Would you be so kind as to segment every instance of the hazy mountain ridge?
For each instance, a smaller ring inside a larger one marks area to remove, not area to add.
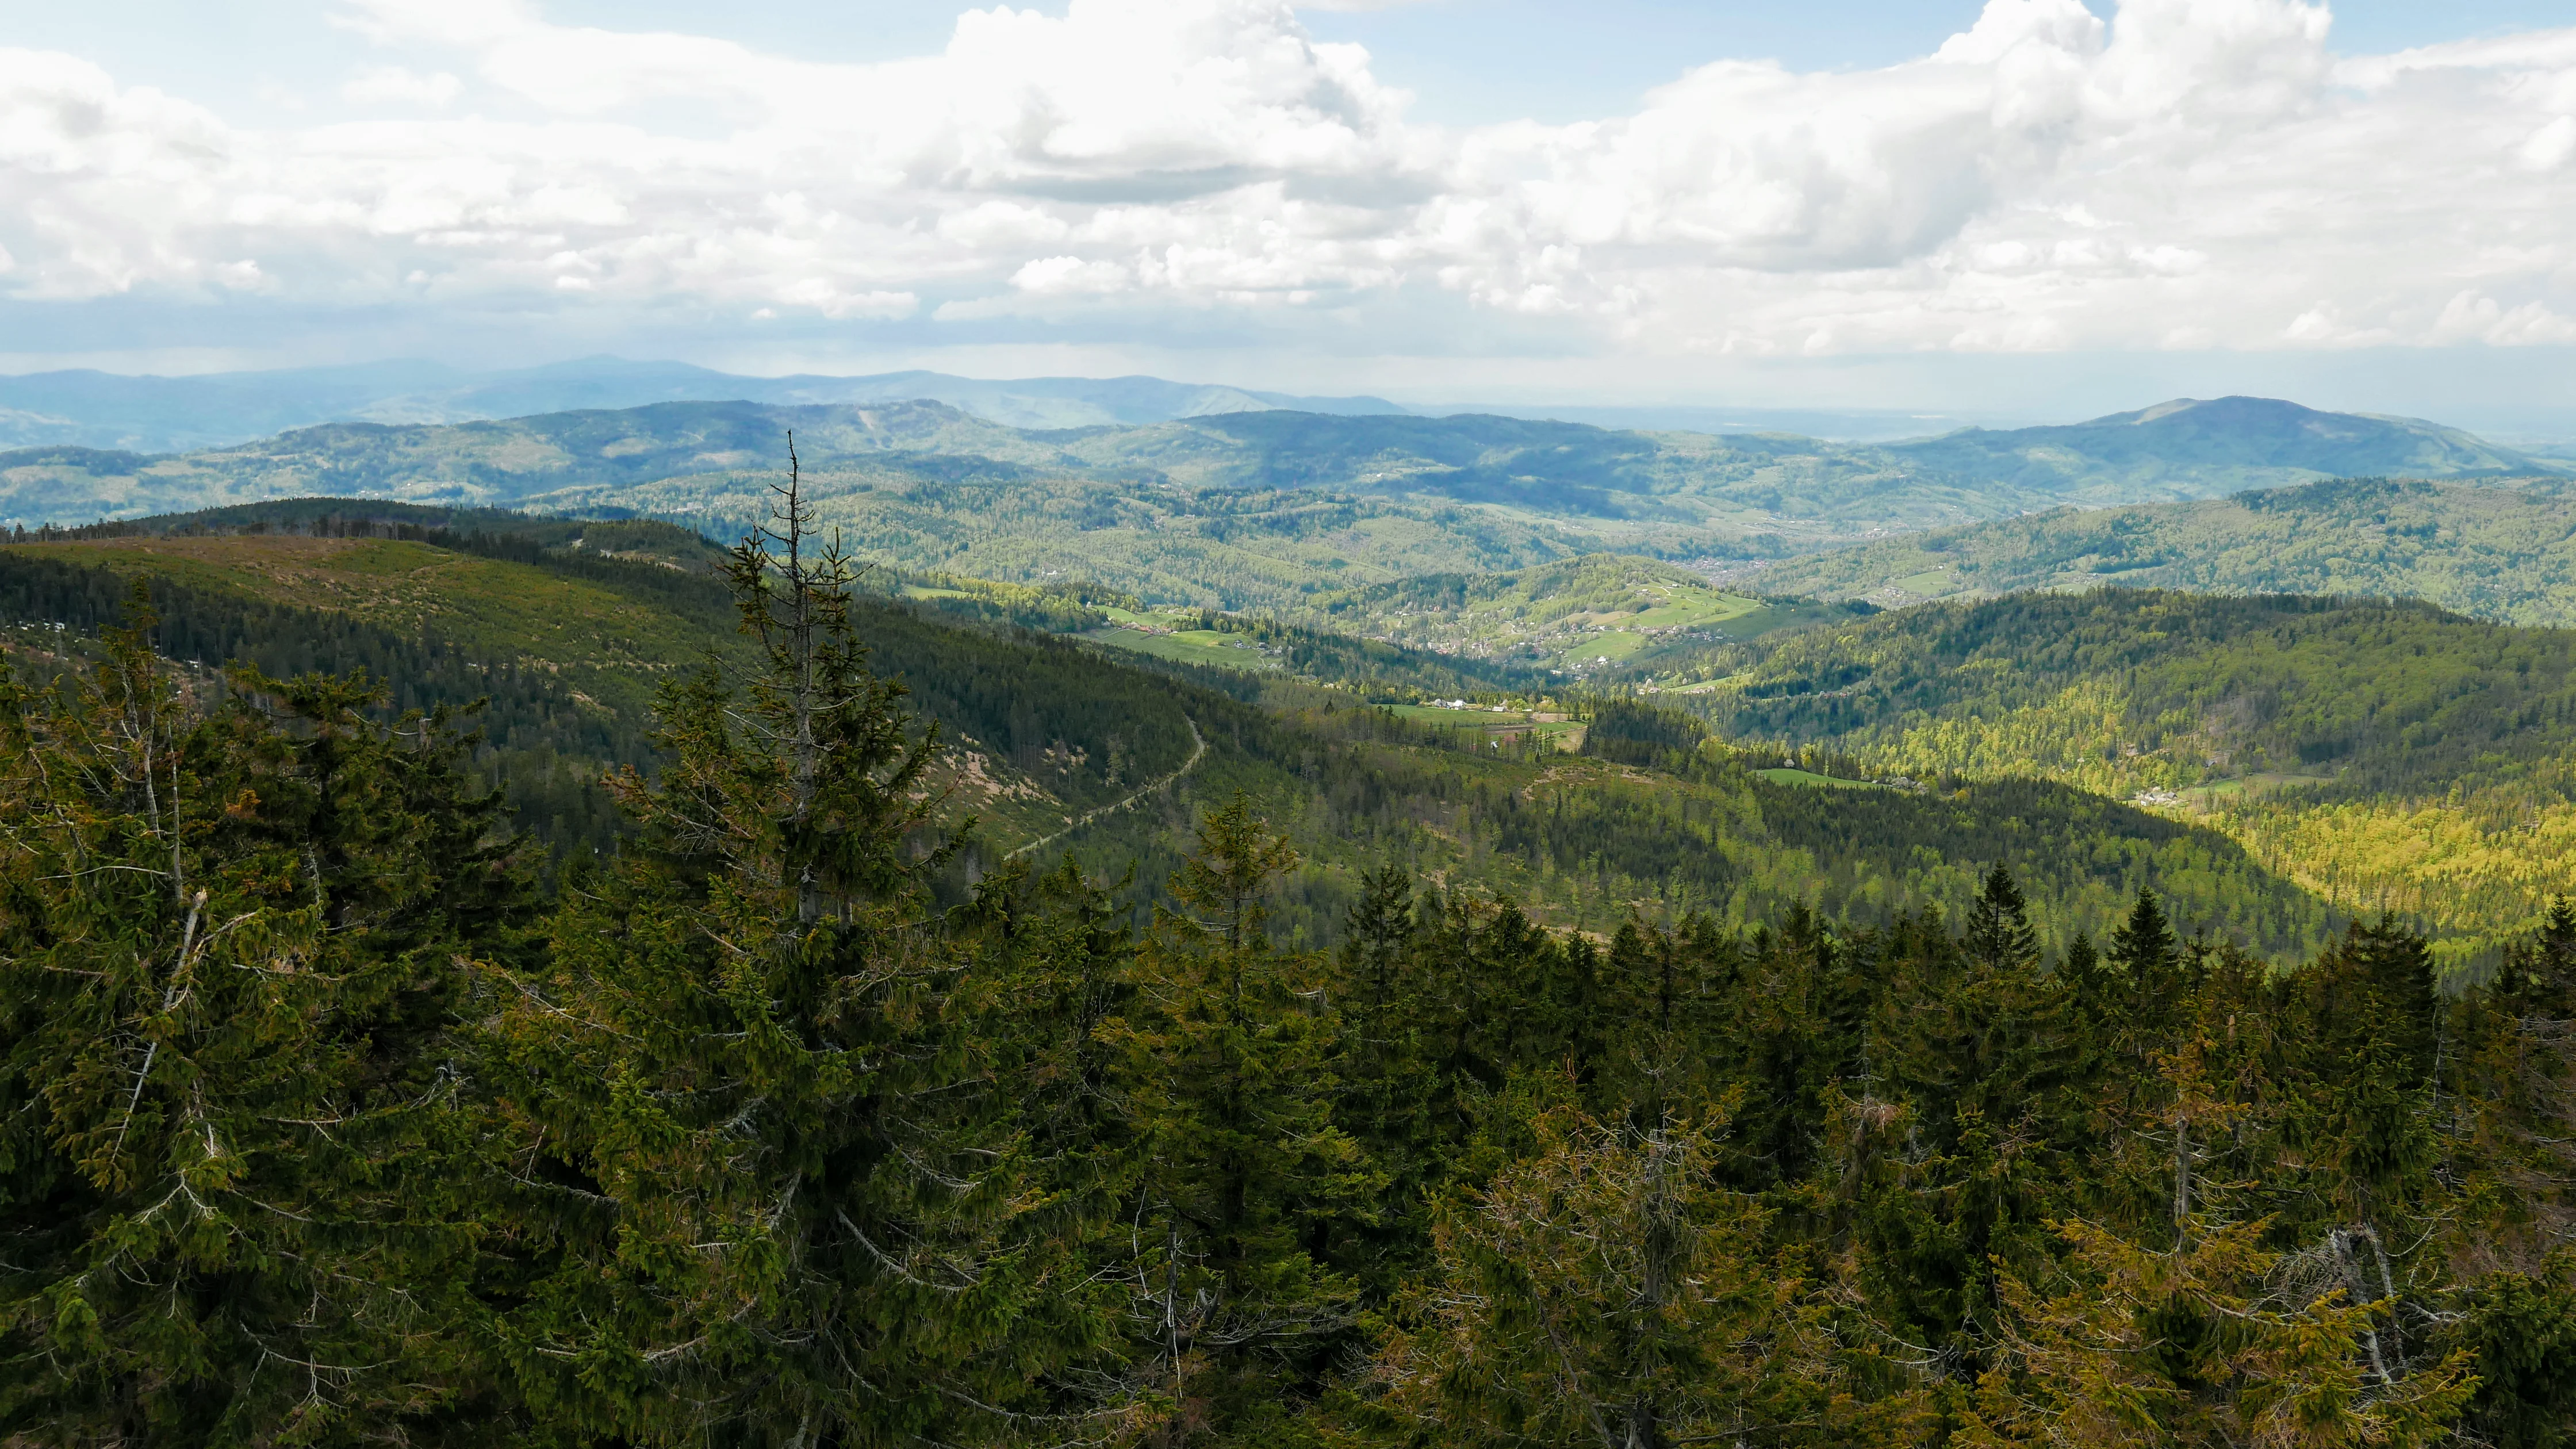
[[[1953,476],[1981,476],[2047,493],[2064,502],[2102,504],[2212,497],[2246,488],[2350,476],[2496,477],[2567,471],[2564,464],[2496,445],[2460,430],[2417,419],[2322,412],[2279,400],[2229,397],[2206,401],[2183,399],[2077,424],[1998,431],[1970,429],[1927,440],[1889,445],[1888,450]]]
[[[1139,424],[1240,410],[1292,408],[1325,413],[1402,412],[1398,405],[1370,397],[1313,397],[1145,377],[982,380],[918,370],[867,376],[742,376],[685,364],[595,357],[523,369],[475,372],[419,361],[178,377],[127,376],[84,370],[0,377],[0,447],[67,445],[156,453],[219,448],[325,423],[452,424],[570,411],[627,409],[665,402],[749,402],[776,406],[863,405],[932,399],[1010,427],[1040,428]]]

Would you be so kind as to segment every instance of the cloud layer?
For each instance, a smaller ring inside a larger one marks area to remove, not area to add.
[[[2371,57],[2336,54],[2325,9],[2287,0],[2125,0],[2107,26],[2075,0],[1991,0],[1977,24],[1925,58],[1873,72],[1796,73],[1765,62],[1715,61],[1599,122],[1451,130],[1408,122],[1407,96],[1356,47],[1311,42],[1286,0],[1074,0],[1061,17],[999,8],[963,14],[942,54],[876,65],[810,64],[695,35],[613,33],[551,24],[526,0],[352,0],[342,16],[382,52],[339,91],[368,120],[254,131],[60,53],[0,50],[0,291],[23,304],[227,298],[310,310],[700,308],[750,329],[782,319],[1149,329],[1212,315],[1249,329],[1335,319],[1390,354],[1438,352],[1437,319],[1466,307],[1554,348],[1730,357],[2117,348],[2287,348],[2576,342],[2576,28]]]

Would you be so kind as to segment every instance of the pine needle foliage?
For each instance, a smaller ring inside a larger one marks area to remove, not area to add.
[[[905,718],[900,683],[871,675],[849,616],[853,567],[835,545],[819,545],[793,470],[768,527],[733,552],[728,573],[760,663],[744,678],[710,667],[664,690],[660,732],[671,761],[654,781],[628,773],[617,784],[643,840],[602,876],[567,888],[540,969],[489,972],[488,1081],[508,1126],[506,1163],[536,1262],[494,1324],[511,1371],[554,1442],[830,1445],[961,1444],[1000,1435],[1035,1403],[1034,1382],[1095,1333],[1030,1196],[1026,1139],[994,1074],[998,1031],[927,886],[961,839],[926,828],[937,801],[924,782],[939,740]]]
[[[448,1335],[464,1286],[450,1264],[473,1251],[484,1225],[448,1188],[458,1081],[440,1045],[465,942],[501,945],[528,904],[527,879],[509,843],[488,834],[499,801],[467,784],[459,768],[468,744],[446,717],[372,721],[382,690],[364,679],[274,679],[240,670],[220,702],[187,695],[154,650],[148,594],[140,588],[93,669],[41,695],[0,674],[0,1437],[24,1445],[472,1443],[497,1422],[469,1346]]]

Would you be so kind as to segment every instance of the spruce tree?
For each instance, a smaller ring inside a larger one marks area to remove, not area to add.
[[[458,1104],[446,1035],[460,952],[503,949],[528,881],[491,829],[498,802],[460,776],[465,742],[444,718],[375,722],[383,692],[368,681],[235,675],[220,707],[194,706],[152,647],[149,596],[138,586],[124,627],[107,632],[96,668],[41,697],[0,674],[0,1438],[31,1445],[499,1441],[509,1428],[473,1355],[463,1288],[486,1219],[451,1171]]]
[[[1199,821],[1194,850],[1171,882],[1180,910],[1162,910],[1138,960],[1134,1009],[1101,1029],[1123,1052],[1122,1082],[1141,1151],[1128,1272],[1138,1365],[1135,1387],[1151,1406],[1157,1444],[1273,1443],[1299,1401],[1320,1389],[1329,1346],[1355,1322],[1357,1285],[1327,1262],[1336,1235],[1372,1222],[1385,1181],[1333,1116],[1341,1029],[1316,986],[1320,964],[1276,952],[1265,927],[1268,898],[1299,857],[1240,794]]]
[[[1354,1276],[1367,1300],[1382,1303],[1418,1260],[1428,1236],[1426,1214],[1436,1190],[1445,1184],[1450,1149],[1434,1106],[1439,1094],[1438,1075],[1425,1057],[1420,972],[1421,938],[1417,933],[1412,878],[1392,862],[1361,874],[1361,896],[1346,912],[1337,996],[1344,1033],[1335,1117],[1386,1180],[1378,1210],[1367,1223],[1349,1222],[1328,1243],[1329,1260]]]
[[[1803,1308],[1798,1280],[1781,1272],[1764,1245],[1767,1215],[1754,1199],[1724,1190],[1713,1171],[1719,1122],[1603,1125],[1573,1106],[1557,1106],[1533,1120],[1531,1151],[1445,1212],[1435,1231],[1435,1266],[1407,1299],[1369,1379],[1376,1393],[1348,1411],[1360,1441],[1479,1449],[1537,1445],[1608,1449],[1669,1449],[1701,1443],[1834,1443],[1874,1441],[1903,1421],[1907,1396],[1879,1394],[1875,1405],[1858,1404],[1832,1369],[1830,1341]]]
[[[854,569],[835,544],[819,547],[792,460],[769,526],[732,552],[727,575],[758,662],[740,678],[712,664],[662,691],[658,735],[669,757],[657,780],[626,773],[615,784],[641,836],[602,877],[567,888],[541,969],[489,971],[493,1023],[483,1056],[484,1082],[515,1129],[502,1162],[533,1240],[493,1327],[546,1434],[557,1440],[853,1446],[958,1443],[1058,1405],[1048,1376],[1090,1357],[1106,1330],[1055,1214],[1024,1212],[1032,1175],[1012,1084],[998,1078],[991,995],[975,989],[973,943],[954,939],[930,887],[962,837],[939,823],[938,733],[912,725],[900,683],[872,674],[850,613]]]
[[[2169,1030],[2176,1018],[2182,985],[2182,950],[2155,892],[2141,886],[2127,915],[2108,940],[2107,962],[2119,977],[2127,1034],[2127,1053],[2134,1064],[2144,1066],[2150,1043]]]
[[[2164,1195],[2125,1229],[2074,1217],[2057,1226],[2068,1252],[2043,1270],[2009,1264],[1997,1285],[2005,1328],[1960,1439],[1970,1445],[2146,1442],[2180,1445],[2428,1445],[2446,1440],[2473,1392],[2470,1354],[2459,1349],[2407,1359],[2396,1336],[2402,1309],[2362,1283],[2340,1234],[2292,1253],[2279,1249],[2280,1219],[2255,1213],[2283,1085],[2262,1078],[2274,1045],[2245,1008],[2260,989],[2261,965],[2224,952],[2158,1060],[2157,1119],[2123,1123],[2122,1136],[2147,1147]]]
[[[2037,966],[2039,955],[2036,930],[2028,923],[2026,902],[2014,879],[2000,862],[1988,869],[1967,921],[1962,947],[1969,959],[1989,972],[2027,971]]]
[[[1862,1231],[1884,1257],[1870,1269],[1891,1311],[1902,1315],[1913,1341],[1937,1347],[1962,1364],[1980,1363],[1994,1341],[1995,1273],[1999,1262],[2029,1262],[2046,1254],[2045,1225],[2060,1204],[2065,1156],[2077,1135],[2064,1091],[2077,1056],[2063,984],[2040,973],[2036,936],[2017,886],[1999,865],[1986,874],[1965,931],[1954,939],[1932,919],[1899,924],[1882,965],[1892,979],[1871,1050],[1891,1094],[1907,1106],[1921,1143],[1911,1163],[1872,1191]]]

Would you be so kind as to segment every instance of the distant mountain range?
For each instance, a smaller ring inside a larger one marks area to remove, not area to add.
[[[58,445],[0,453],[0,527],[140,516],[300,494],[694,518],[721,532],[759,515],[793,429],[816,497],[830,515],[892,562],[1016,579],[1074,574],[1179,603],[1249,603],[1442,571],[1520,567],[1589,552],[1774,556],[2061,508],[2199,499],[2350,474],[2400,474],[2449,480],[2576,477],[2576,465],[2516,452],[2429,422],[2321,412],[2270,399],[2177,402],[2064,427],[1962,431],[1894,445],[1839,444],[1788,434],[1649,433],[1490,415],[1334,414],[1263,406],[1148,422],[1024,429],[936,400],[851,403],[668,402],[457,423],[336,422],[178,456]],[[1192,405],[1171,383],[1086,383],[1088,408]]]
[[[1370,397],[1312,397],[1141,377],[978,380],[919,370],[860,377],[736,375],[676,362],[640,362],[602,356],[513,370],[474,372],[416,360],[309,369],[159,377],[72,370],[0,378],[0,447],[68,445],[151,454],[218,448],[324,423],[446,424],[591,409],[625,409],[663,402],[748,402],[787,406],[932,400],[1013,427],[1038,428],[1144,424],[1220,413],[1281,408],[1328,414],[1402,413],[1397,404]]]

